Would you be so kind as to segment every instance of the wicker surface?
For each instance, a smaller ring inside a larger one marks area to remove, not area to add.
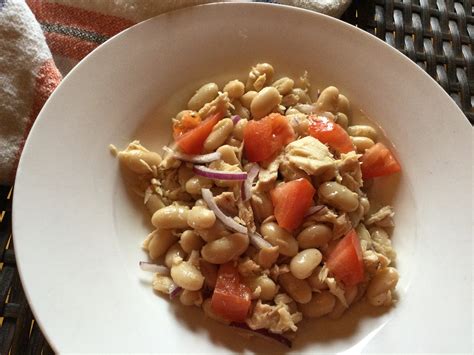
[[[430,74],[449,93],[462,109],[470,121],[474,123],[473,101],[474,89],[474,60],[472,54],[472,46],[474,39],[474,22],[471,0],[460,1],[444,0],[400,0],[396,1],[370,0],[360,0],[353,3],[342,19],[364,29],[382,39],[408,56]],[[53,353],[34,320],[22,289],[17,270],[11,237],[11,187],[0,187],[0,314],[2,318],[0,326],[0,354],[49,354]]]

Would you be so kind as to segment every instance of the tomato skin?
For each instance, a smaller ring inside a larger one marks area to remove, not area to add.
[[[386,146],[381,143],[376,143],[375,145],[365,151],[365,152],[361,158],[361,167],[363,178],[366,179],[388,175],[401,171],[401,166],[391,152]]]
[[[326,144],[340,153],[347,153],[355,150],[349,135],[340,125],[334,122],[330,119],[324,116],[318,116],[314,115],[310,117],[311,121],[308,131],[310,135],[317,139],[324,144]]]
[[[298,227],[302,223],[305,214],[312,204],[314,195],[316,191],[312,184],[307,179],[300,178],[300,179],[289,181],[278,186],[270,192],[271,197],[274,208],[274,214],[279,226],[288,230],[291,231]]]
[[[247,286],[240,282],[240,276],[236,268],[231,261],[227,263],[220,265],[218,273],[216,285],[211,301],[211,309],[217,314],[230,321],[241,322],[245,321],[251,304],[251,291]]]
[[[282,148],[289,143],[294,140],[294,133],[292,128],[285,117],[277,113],[273,113],[258,121],[250,120],[244,130],[244,148],[247,159],[252,162],[261,162],[270,159],[281,151]]]
[[[326,264],[328,268],[336,278],[344,284],[344,285],[349,287],[354,286],[364,280],[364,266],[362,258],[362,252],[359,237],[353,228],[343,237],[329,254],[327,258]]]
[[[204,142],[211,132],[215,124],[222,118],[223,114],[221,113],[217,113],[202,121],[199,125],[178,136],[175,136],[175,140],[182,151],[187,154],[201,154],[202,152]]]

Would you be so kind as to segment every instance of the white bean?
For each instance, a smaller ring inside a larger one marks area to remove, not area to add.
[[[216,220],[216,221],[212,227],[205,229],[198,229],[194,231],[204,240],[204,241],[209,242],[213,241],[231,233],[226,229],[226,227],[220,220]]]
[[[339,95],[339,91],[336,87],[332,86],[329,86],[322,91],[317,100],[316,105],[319,110],[319,111],[324,112],[326,111],[334,113],[337,111],[338,99]]]
[[[234,80],[230,81],[224,86],[223,91],[228,93],[229,98],[233,99],[237,99],[241,97],[244,94],[245,90],[245,86],[241,81],[237,80]]]
[[[243,141],[244,135],[244,130],[248,123],[248,120],[244,118],[241,118],[234,127],[233,134],[233,136],[237,139],[241,141]]]
[[[252,293],[256,291],[259,286],[260,288],[260,294],[259,299],[264,301],[268,301],[273,300],[274,296],[275,296],[277,291],[277,287],[274,281],[264,274],[259,276],[249,276],[244,279],[244,283],[251,289]]]
[[[341,112],[337,112],[335,116],[335,122],[345,129],[347,129],[349,122],[347,115]]]
[[[196,291],[202,288],[204,282],[204,278],[200,271],[193,264],[189,262],[183,262],[172,266],[170,273],[173,280],[176,284],[184,289],[192,291]]]
[[[234,107],[233,114],[236,115],[240,116],[243,119],[248,119],[250,116],[250,112],[248,108],[244,107],[240,101],[238,100],[234,100],[232,103]]]
[[[333,310],[336,303],[336,297],[328,291],[324,291],[320,293],[315,293],[309,303],[299,305],[299,308],[305,317],[312,318],[318,318],[328,314]]]
[[[370,283],[367,290],[367,298],[370,304],[377,306],[386,305],[390,305],[392,300],[392,293],[395,287],[398,282],[399,277],[398,273],[396,269],[392,267],[388,267],[377,271]]]
[[[173,235],[171,230],[161,229],[157,229],[150,234],[147,238],[149,241],[147,248],[151,259],[155,260],[164,255],[171,245],[172,245],[178,240],[177,236]]]
[[[352,125],[354,126],[349,126],[347,129],[348,134],[351,136],[361,137],[365,137],[369,138],[374,142],[378,141],[377,140],[377,136],[378,136],[377,132],[373,127],[366,125]]]
[[[194,206],[187,215],[187,222],[190,227],[196,229],[204,229],[212,227],[216,221],[216,217],[213,211],[201,206]]]
[[[174,205],[170,205],[163,208],[155,212],[152,217],[151,221],[154,226],[158,228],[165,229],[175,229],[186,228],[188,225],[187,220],[187,216],[189,212],[189,207],[185,206]]]
[[[298,250],[298,244],[295,238],[289,232],[282,228],[276,223],[273,222],[263,223],[260,229],[261,233],[268,242],[273,245],[279,247],[279,252],[284,255],[289,256],[293,256],[297,254]]]
[[[317,249],[312,248],[301,251],[293,257],[290,263],[290,270],[293,275],[294,276],[299,279],[305,279],[309,277],[317,266],[319,265],[322,259],[322,253]]]
[[[311,103],[311,99],[309,95],[308,95],[306,91],[300,88],[294,88],[289,95],[293,94],[296,98],[297,99],[297,103],[303,104],[307,104]]]
[[[185,187],[186,192],[192,195],[199,195],[201,192],[202,188],[211,188],[213,185],[213,181],[210,179],[203,177],[199,176],[195,176],[191,178],[186,182]]]
[[[152,152],[135,149],[136,150],[123,151],[119,152],[117,156],[121,164],[122,164],[128,169],[138,174],[146,174],[151,172],[149,168],[154,165],[157,166],[161,163],[162,159],[160,155],[156,152]]]
[[[336,112],[346,115],[346,117],[350,116],[350,105],[349,101],[345,95],[339,94],[338,97],[337,107],[336,108]]]
[[[325,246],[332,238],[332,229],[324,224],[314,224],[307,227],[300,232],[297,237],[298,244],[301,249],[314,248],[319,248]]]
[[[194,231],[190,230],[185,230],[181,235],[180,240],[179,242],[184,251],[189,254],[190,253],[194,250],[200,250],[204,244],[204,242],[198,234]]]
[[[204,152],[211,152],[213,151],[223,144],[232,132],[234,127],[233,122],[230,118],[224,118],[217,123],[213,128],[211,132],[204,142]]]
[[[218,94],[218,88],[217,84],[213,83],[207,83],[198,89],[188,102],[188,108],[191,110],[197,111],[203,107],[207,103],[213,100]]]
[[[328,288],[326,282],[322,281],[319,276],[321,272],[322,268],[321,266],[318,266],[309,277],[307,280],[313,290],[316,291],[323,290]]]
[[[251,103],[250,110],[254,119],[259,119],[265,116],[270,113],[273,109],[281,103],[281,97],[277,89],[273,87],[265,87],[258,93]]]
[[[278,281],[283,288],[289,295],[291,297],[297,302],[303,304],[310,302],[312,295],[311,287],[309,285],[305,280],[301,280],[296,278],[290,273],[286,273],[279,276]]]
[[[365,137],[354,136],[352,137],[351,138],[352,144],[355,146],[358,153],[364,153],[366,149],[367,149],[371,147],[375,144],[373,140],[369,138]]]
[[[180,245],[180,244],[176,243],[170,247],[166,253],[165,258],[165,265],[169,268],[170,268],[174,265],[179,263],[183,261],[186,256],[186,254]]]
[[[263,222],[267,218],[273,214],[273,205],[271,201],[268,193],[264,192],[254,192],[251,197],[251,204],[255,217],[258,222]]]
[[[152,215],[158,210],[164,207],[165,207],[165,205],[160,196],[156,194],[152,194],[148,199],[145,205],[150,214],[151,215]]]
[[[249,244],[249,240],[248,235],[239,233],[235,233],[230,235],[222,237],[208,243],[202,248],[201,253],[203,258],[207,261],[214,264],[223,264],[239,256],[244,253],[247,248]]]
[[[341,317],[345,312],[347,309],[345,305],[338,299],[334,308],[327,316],[331,319],[337,319]],[[347,305],[350,306],[354,300],[357,295],[359,289],[355,286],[352,287],[349,287],[345,289],[344,295]]]
[[[289,93],[290,93],[294,86],[294,81],[291,79],[287,77],[283,77],[272,84],[272,86],[276,88],[281,95],[285,95]]]
[[[172,279],[168,276],[161,275],[157,274],[156,273],[153,277],[152,285],[153,289],[157,291],[165,294],[169,294],[171,289],[175,286],[175,284]]]
[[[342,211],[347,212],[351,212],[356,210],[359,206],[358,195],[350,190],[346,187],[336,182],[326,182],[321,184],[318,190],[318,193],[321,199],[328,204]]]
[[[238,148],[228,145],[224,145],[220,147],[216,150],[221,154],[221,159],[226,163],[232,165],[239,165],[240,161],[238,157],[237,156],[238,152]]]
[[[247,91],[240,99],[241,104],[246,108],[250,110],[251,104],[258,93],[255,91]]]

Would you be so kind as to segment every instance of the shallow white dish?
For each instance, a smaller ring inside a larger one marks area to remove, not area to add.
[[[182,307],[154,294],[145,275],[136,265],[145,256],[138,246],[150,229],[141,210],[133,204],[123,185],[116,160],[107,152],[109,142],[122,147],[137,134],[146,142],[157,148],[166,143],[170,118],[183,105],[191,91],[204,81],[231,79],[259,61],[269,61],[279,72],[300,74],[305,68],[316,83],[336,85],[354,103],[380,124],[395,145],[404,170],[393,201],[397,214],[394,238],[401,278],[398,288],[400,300],[395,308],[385,312],[356,309],[337,322],[314,321],[302,326],[293,350],[297,352],[402,352],[469,351],[471,347],[471,197],[472,165],[471,127],[461,112],[445,92],[419,68],[397,51],[366,33],[332,18],[293,8],[258,4],[219,4],[191,8],[157,17],[123,32],[93,52],[68,75],[44,107],[33,128],[24,150],[17,175],[13,206],[13,227],[15,248],[22,281],[33,311],[50,344],[59,352],[178,352],[285,351],[280,345],[258,339],[247,340],[235,335],[235,331],[205,318],[200,310]],[[156,140],[145,127],[160,127]]]

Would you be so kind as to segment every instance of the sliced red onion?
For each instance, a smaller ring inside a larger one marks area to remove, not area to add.
[[[236,172],[222,171],[208,168],[208,167],[200,165],[193,166],[193,172],[197,175],[212,179],[225,180],[232,180],[241,181],[246,180],[248,174],[245,172]]]
[[[319,212],[327,206],[324,205],[317,205],[309,208],[305,215],[304,215],[305,217],[313,214]]]
[[[203,198],[208,206],[215,214],[217,218],[229,228],[235,231],[243,234],[247,234],[247,227],[242,225],[238,223],[232,218],[224,214],[219,208],[215,202],[212,193],[209,189],[203,189],[201,190]]]
[[[242,189],[242,197],[243,201],[248,201],[251,197],[251,191],[252,185],[259,172],[260,169],[258,164],[254,164],[251,168],[248,173],[247,178],[244,183]]]
[[[175,284],[171,287],[169,295],[170,300],[171,299],[173,299],[180,295],[180,294],[183,290],[183,289]]]
[[[219,152],[215,152],[207,154],[201,155],[191,155],[175,151],[170,148],[166,146],[162,149],[168,153],[173,154],[173,157],[179,160],[180,160],[193,163],[199,163],[199,164],[212,162],[221,158],[221,153]]]
[[[234,126],[239,120],[240,122],[241,117],[239,115],[235,115],[230,118],[232,119]]]
[[[257,329],[255,330],[250,328],[246,323],[232,322],[231,321],[230,326],[233,327],[248,331],[257,335],[262,336],[267,339],[271,339],[274,340],[287,347],[291,349],[292,345],[291,341],[282,335],[278,334],[272,333],[266,329]]]
[[[163,275],[168,275],[169,273],[169,269],[165,266],[152,263],[143,261],[140,261],[139,264],[140,268],[144,271],[152,272],[157,273]]]
[[[253,234],[249,234],[250,242],[252,245],[259,249],[270,248],[274,246],[264,239],[263,238],[260,234],[256,233],[251,233]]]

